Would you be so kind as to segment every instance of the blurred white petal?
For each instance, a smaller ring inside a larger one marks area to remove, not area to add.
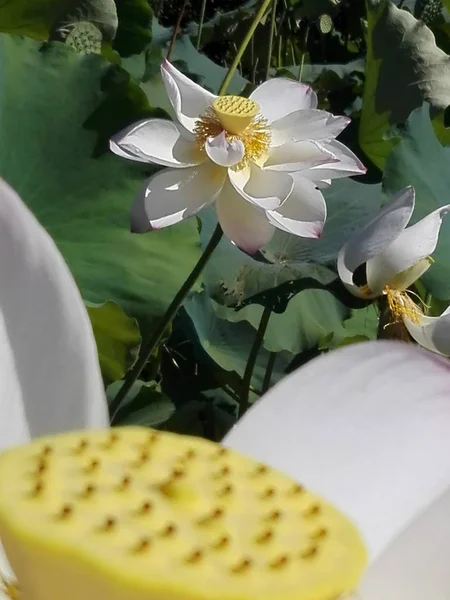
[[[450,356],[450,306],[439,317],[421,316],[418,325],[404,316],[404,323],[410,334],[418,344],[429,350],[446,356]]]
[[[225,438],[224,444],[282,470],[326,498],[351,517],[366,539],[372,560],[380,556],[402,531],[408,526],[446,490],[450,480],[450,365],[448,361],[414,346],[396,342],[379,341],[353,345],[317,358],[281,381],[250,409]]]

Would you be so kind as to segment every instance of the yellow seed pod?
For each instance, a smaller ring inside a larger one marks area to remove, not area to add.
[[[0,455],[0,536],[18,580],[21,600],[100,600],[280,600],[332,600],[356,588],[366,561],[365,551],[357,530],[345,516],[286,476],[239,454],[208,441],[135,427],[104,431],[68,433],[37,440],[26,446],[11,449]]]
[[[243,132],[258,114],[260,110],[259,105],[252,100],[243,97],[230,95],[217,98],[213,103],[213,109],[225,130],[231,134],[238,135]]]

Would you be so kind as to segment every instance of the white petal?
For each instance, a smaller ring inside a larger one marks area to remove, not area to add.
[[[224,131],[214,138],[208,138],[205,144],[205,149],[206,153],[211,160],[218,165],[224,167],[231,167],[241,162],[245,154],[245,146],[241,140],[228,141]]]
[[[346,177],[365,174],[367,170],[365,166],[353,152],[343,144],[335,140],[321,142],[324,148],[333,155],[334,159],[327,164],[318,165],[311,169],[307,175],[312,181],[325,183],[333,179]]]
[[[194,129],[196,120],[210,107],[217,96],[207,91],[184,75],[166,60],[161,67],[161,73],[169,99],[181,124],[187,131],[192,133]]]
[[[298,82],[290,79],[282,78],[270,79],[259,86],[256,89],[250,96],[251,99],[258,103],[261,109],[262,116],[271,123],[295,111],[302,109],[314,109],[317,105],[317,96],[310,86]]]
[[[226,236],[237,246],[245,252],[249,254],[254,254],[263,246],[269,242],[274,232],[274,228],[269,222],[264,211],[245,200],[233,187],[228,181],[224,186],[216,204],[216,209],[219,222]]]
[[[193,141],[188,141],[181,136],[179,128],[176,124],[170,121],[161,119],[150,119],[137,123],[115,135],[110,142],[110,148],[115,154],[138,162],[153,163],[169,167],[184,167],[196,165],[202,162],[202,158]]]
[[[319,357],[281,381],[250,409],[225,438],[225,445],[252,456],[289,474],[328,500],[351,517],[365,538],[372,560],[379,556],[401,532],[447,489],[450,478],[450,398],[449,394],[450,366],[445,359],[410,345],[398,342],[382,341],[356,344]]]
[[[158,229],[172,225],[194,215],[204,207],[214,202],[223,185],[227,170],[218,167],[208,161],[199,166],[182,169],[164,169],[151,177],[139,193],[132,208],[131,215],[131,228],[133,232],[140,233],[153,229]]]
[[[436,247],[443,216],[450,210],[450,205],[446,205],[434,211],[412,226],[405,229],[390,245],[367,262],[367,279],[370,289],[375,293],[380,293],[386,284],[390,283],[399,274],[414,266],[420,260],[431,255]]]
[[[342,116],[335,116],[325,111],[319,110],[297,110],[271,123],[271,134],[272,132],[271,146],[277,146],[289,141],[317,141],[334,139],[346,128],[351,121],[350,118]]]
[[[404,322],[410,334],[420,345],[429,350],[442,354],[446,356],[450,356],[450,306],[439,317],[421,316],[419,325],[404,317]]]
[[[400,234],[406,226],[412,214],[414,207],[414,191],[413,187],[407,187],[395,195],[392,200],[367,226],[363,228],[344,245],[339,254],[337,263],[339,275],[344,284],[354,295],[363,296],[353,281],[353,274],[356,269],[389,246]]]
[[[290,172],[299,171],[304,171],[315,167],[319,168],[322,165],[327,165],[331,163],[337,163],[338,159],[320,143],[312,141],[304,141],[300,142],[287,142],[280,146],[271,149],[263,167],[274,170]]]
[[[0,449],[12,445],[25,442],[31,437],[94,426],[107,426],[109,421],[95,343],[89,319],[75,283],[55,244],[16,194],[4,181],[0,180],[0,436]]]
[[[237,171],[229,170],[228,172],[229,178],[233,186],[240,195],[248,201],[265,210],[270,210],[278,208],[290,195],[294,184],[292,176],[288,173],[275,171],[271,169],[262,169],[252,163],[249,167]]]
[[[297,175],[294,178],[294,188],[288,199],[275,211],[268,211],[267,215],[271,223],[277,227],[287,232],[298,236],[312,238],[320,238],[326,218],[326,204],[323,195],[315,186],[312,182]]]
[[[382,555],[369,570],[361,585],[361,600],[448,600],[450,587],[450,571],[448,567],[448,558],[450,554],[450,489],[438,498]]]

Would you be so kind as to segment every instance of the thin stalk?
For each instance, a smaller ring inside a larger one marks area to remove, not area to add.
[[[206,0],[202,0],[199,23],[199,27],[197,36],[196,47],[197,51],[200,47],[201,43],[201,39],[204,22],[205,13],[206,5]]]
[[[262,389],[262,394],[266,393],[270,387],[273,371],[277,356],[277,352],[271,352],[269,356],[268,362],[266,368]]]
[[[225,77],[219,90],[219,95],[224,95],[235,72],[249,43],[253,36],[256,29],[268,8],[270,4],[273,0],[263,0],[262,4],[257,12],[253,21],[246,35],[243,40],[235,57]]]
[[[218,224],[209,242],[200,258],[190,274],[174,298],[160,322],[150,337],[141,349],[139,357],[134,365],[125,376],[124,383],[111,403],[110,407],[111,421],[112,423],[123,400],[127,395],[135,381],[138,379],[142,371],[153,353],[158,346],[167,328],[179,310],[185,299],[197,280],[214,251],[217,247],[223,235],[221,227]]]
[[[303,45],[303,49],[299,70],[298,81],[301,82],[303,74],[304,63],[306,52],[309,33],[309,22],[306,27],[304,41]]]
[[[184,0],[182,7],[178,16],[177,22],[174,29],[172,37],[167,54],[166,59],[169,60],[172,52],[175,41],[181,28],[181,23],[188,1],[189,0]]]
[[[270,27],[269,36],[269,40],[267,52],[267,59],[265,75],[266,81],[269,77],[270,68],[271,64],[272,53],[274,36],[276,23],[276,18],[277,0],[272,0],[272,6]],[[281,35],[281,29],[280,31],[280,37]]]
[[[240,417],[249,409],[249,398],[252,376],[258,355],[263,343],[264,337],[272,311],[271,307],[265,307],[261,317],[254,341],[250,351],[242,381],[242,389],[239,404],[239,415]]]

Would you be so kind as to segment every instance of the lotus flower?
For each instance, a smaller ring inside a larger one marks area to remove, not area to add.
[[[438,317],[434,317],[421,314],[418,315],[417,321],[413,321],[407,318],[404,319],[405,326],[415,341],[425,348],[433,352],[446,356],[450,356],[450,306]]]
[[[434,211],[412,226],[406,227],[413,213],[415,200],[413,187],[408,187],[394,195],[392,200],[372,221],[349,240],[340,251],[338,258],[338,271],[341,279],[348,290],[356,296],[363,298],[374,298],[385,295],[394,321],[403,321],[407,324],[419,325],[423,316],[422,311],[406,292],[407,288],[426,272],[433,262],[431,255],[436,247],[443,218],[450,209],[450,205],[443,206]],[[365,281],[361,286],[355,279],[359,275]],[[365,269],[361,275],[361,267]]]
[[[108,414],[98,362],[97,353],[89,319],[76,286],[67,267],[53,242],[13,190],[0,179],[0,407],[1,411],[0,432],[0,450],[10,446],[26,443],[33,437],[87,427],[108,426]]]
[[[166,61],[160,69],[174,114],[174,122],[158,119],[144,120],[119,133],[111,141],[111,150],[120,156],[133,160],[158,164],[168,168],[153,175],[148,181],[136,201],[132,211],[132,230],[138,232],[169,226],[195,214],[203,208],[215,202],[218,218],[224,232],[238,247],[251,254],[267,243],[277,228],[304,237],[320,237],[326,217],[326,205],[322,194],[318,188],[328,184],[334,178],[364,173],[365,168],[351,151],[335,139],[350,121],[347,117],[337,116],[317,109],[317,96],[309,86],[283,78],[272,79],[262,84],[247,98],[236,96],[218,97],[194,83]]]

